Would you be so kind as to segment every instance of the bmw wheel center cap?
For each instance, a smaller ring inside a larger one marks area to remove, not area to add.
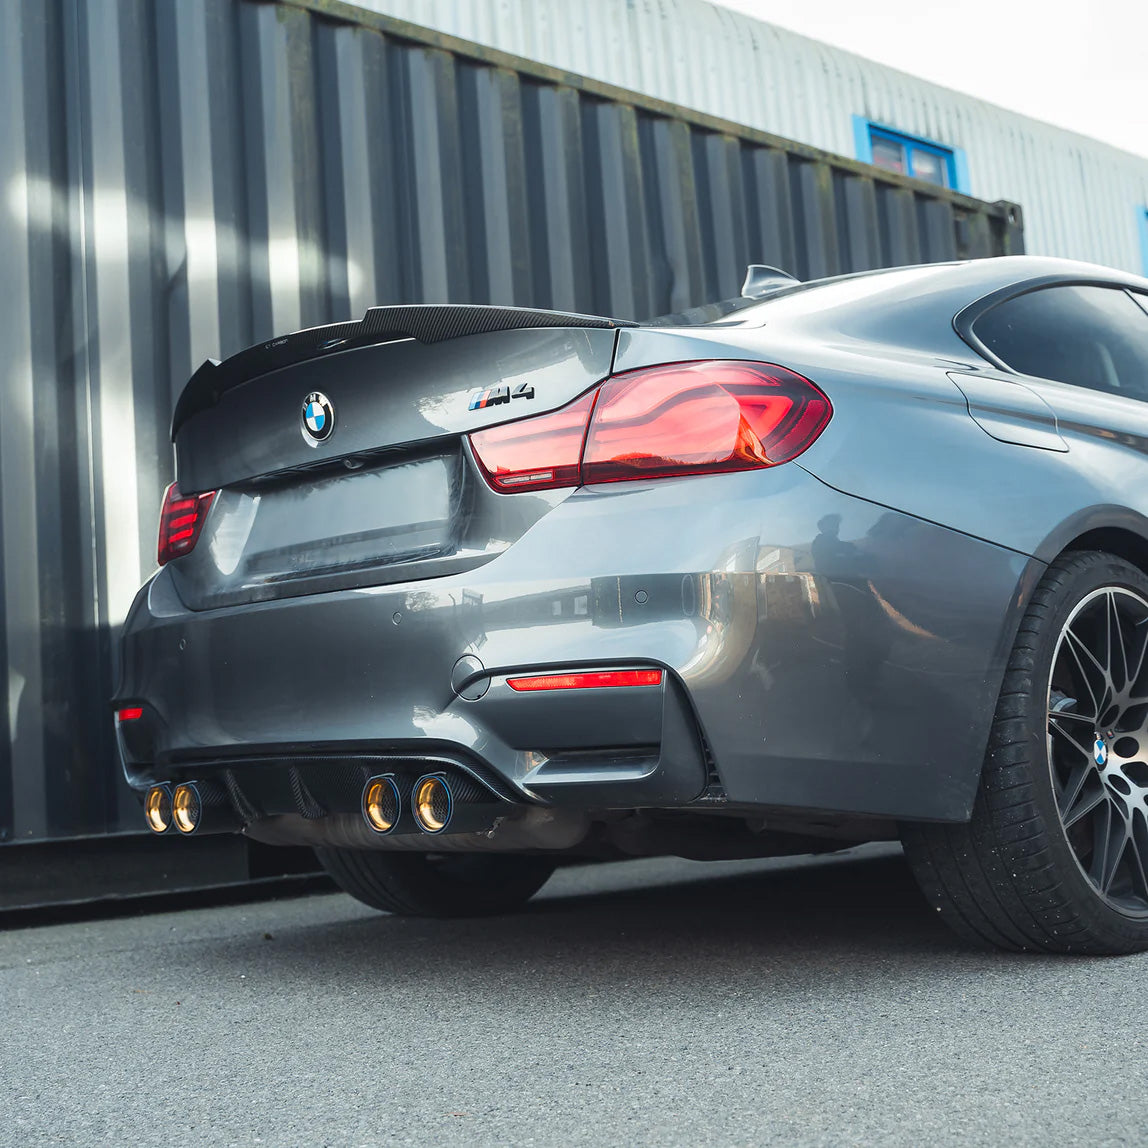
[[[1096,765],[1102,768],[1107,764],[1108,758],[1108,748],[1105,742],[1101,736],[1097,735],[1094,741],[1093,754]]]
[[[332,404],[325,394],[316,391],[309,394],[303,402],[301,418],[304,437],[313,444],[325,441],[332,433],[334,426],[334,412]]]

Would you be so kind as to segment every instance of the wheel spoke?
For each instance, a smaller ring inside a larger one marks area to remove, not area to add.
[[[1070,716],[1074,717],[1079,715],[1070,715],[1063,713],[1049,713],[1049,727],[1081,754],[1091,763],[1093,759],[1091,746],[1078,740],[1076,736],[1061,724],[1061,719]],[[1089,719],[1083,719],[1088,722],[1089,734],[1091,734],[1093,722]]]
[[[1081,683],[1087,691],[1093,708],[1092,714],[1093,720],[1098,720],[1106,700],[1108,681],[1107,672],[1095,656],[1070,628],[1065,630],[1063,648],[1067,649],[1075,664]]]
[[[1135,651],[1130,661],[1130,676],[1128,686],[1129,693],[1133,696],[1133,700],[1148,701],[1148,693],[1143,690],[1141,679],[1144,677],[1148,658],[1148,619],[1144,619],[1134,625],[1133,631],[1134,637],[1133,647]]]
[[[1088,715],[1082,714],[1065,709],[1049,709],[1048,716],[1050,721],[1055,721],[1059,719],[1065,719],[1075,721],[1090,729],[1094,728],[1095,723],[1095,719]]]
[[[1129,666],[1124,634],[1116,601],[1115,594],[1110,591],[1106,596],[1106,634],[1108,678],[1115,694],[1126,690],[1129,683]]]
[[[1074,805],[1066,802],[1062,814],[1062,823],[1066,831],[1084,817],[1091,813],[1103,804],[1109,805],[1102,784],[1085,792],[1078,792]]]
[[[1095,771],[1090,761],[1073,766],[1066,782],[1057,795],[1058,808],[1062,821],[1066,828],[1079,818],[1083,813],[1076,814],[1070,818],[1079,802],[1084,788],[1090,777],[1095,776]]]
[[[1103,793],[1093,816],[1093,854],[1089,874],[1102,893],[1108,895],[1128,843],[1128,834],[1124,818],[1111,800],[1104,800]]]
[[[1145,865],[1148,858],[1148,826],[1143,809],[1133,811],[1129,835],[1129,850],[1130,868],[1134,891],[1139,898],[1148,902],[1148,870]]]

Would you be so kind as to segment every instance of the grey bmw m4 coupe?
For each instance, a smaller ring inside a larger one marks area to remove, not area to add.
[[[155,833],[241,832],[262,843],[311,845],[336,882],[361,901],[389,912],[438,916],[501,912],[527,901],[560,861],[662,855],[722,859],[840,850],[858,842],[899,839],[927,900],[964,939],[1011,949],[1100,954],[1148,949],[1148,281],[1097,267],[1041,258],[1013,257],[907,268],[801,283],[768,268],[752,267],[741,298],[646,323],[511,307],[435,305],[372,308],[363,319],[299,332],[201,366],[180,396],[172,424],[177,480],[163,501],[158,571],[139,593],[123,628],[114,718],[125,772]]]

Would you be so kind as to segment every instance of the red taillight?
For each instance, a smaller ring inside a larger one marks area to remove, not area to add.
[[[209,509],[215,497],[215,491],[184,497],[174,483],[167,488],[160,516],[158,551],[157,558],[160,566],[191,551],[197,542]]]
[[[138,720],[142,717],[143,712],[142,707],[126,707],[119,709],[116,713],[116,717],[119,722],[126,722]]]
[[[489,482],[496,490],[510,492],[526,489],[535,490],[580,485],[580,462],[588,423],[597,392],[590,392],[569,405],[554,412],[490,428],[470,435],[472,446]]]
[[[781,367],[733,361],[675,364],[618,375],[602,386],[583,456],[583,482],[587,483],[752,469],[787,462],[807,448],[825,426],[831,412],[828,400],[811,382]]]
[[[513,690],[526,692],[537,691],[618,687],[651,686],[661,685],[663,674],[661,670],[632,670],[628,671],[604,671],[557,674],[508,679],[508,684]]]
[[[724,472],[766,467],[790,461],[812,445],[833,414],[828,398],[810,381],[781,366],[740,361],[701,361],[646,368],[613,377],[597,389],[557,412],[484,430],[470,436],[475,453],[494,489],[507,492],[602,482]]]

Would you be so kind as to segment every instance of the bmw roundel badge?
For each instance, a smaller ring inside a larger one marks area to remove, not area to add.
[[[303,435],[308,441],[314,444],[324,441],[331,435],[334,427],[334,411],[330,400],[322,392],[311,392],[304,401],[301,414]]]

